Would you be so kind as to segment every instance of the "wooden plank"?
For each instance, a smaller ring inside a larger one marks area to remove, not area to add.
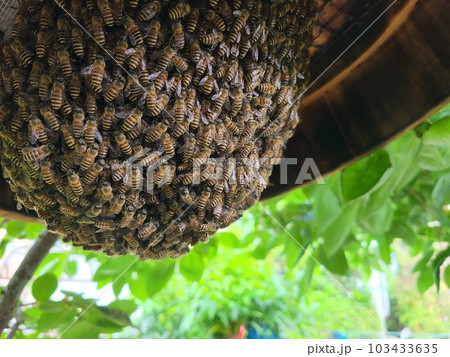
[[[330,72],[326,83],[315,87],[315,91],[304,99],[301,112],[304,122],[299,125],[296,133],[287,147],[285,157],[298,158],[299,166],[288,166],[288,185],[280,185],[279,169],[274,170],[269,188],[263,193],[263,200],[286,192],[295,188],[295,178],[305,157],[313,157],[322,175],[328,175],[379,148],[403,133],[411,129],[450,101],[450,28],[447,23],[450,16],[450,8],[448,0],[408,1],[398,14],[399,18],[391,18],[390,24],[379,37],[385,41],[376,40],[372,48],[367,48],[367,44],[362,43],[361,58],[351,57],[357,52],[349,52],[341,58],[341,64],[338,69]],[[339,68],[345,68],[343,75]],[[333,73],[336,78],[329,78]]]

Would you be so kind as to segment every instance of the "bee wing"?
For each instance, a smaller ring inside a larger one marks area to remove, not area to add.
[[[125,53],[128,57],[129,56],[136,52],[136,48],[133,47],[131,48],[126,49]]]
[[[127,117],[131,114],[132,110],[125,108],[121,107],[116,110],[116,116],[121,119],[123,119]]]
[[[92,74],[94,67],[94,65],[92,64],[90,65],[85,67],[81,69],[81,74],[84,75],[88,75]]]
[[[146,101],[146,93],[144,93],[138,101],[138,106],[144,106]]]
[[[160,74],[162,72],[157,72],[153,73],[149,75],[149,79],[150,81],[154,81]]]
[[[205,76],[205,77],[201,79],[198,85],[201,86],[207,81],[208,77],[209,76]]]

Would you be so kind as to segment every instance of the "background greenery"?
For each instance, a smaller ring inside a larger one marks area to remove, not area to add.
[[[32,298],[25,298],[16,315],[23,322],[15,338],[56,337],[62,333],[64,338],[91,338],[104,337],[189,338],[228,337],[237,334],[241,325],[255,329],[260,335],[288,337],[330,337],[333,330],[347,331],[350,337],[365,337],[357,331],[381,331],[380,327],[356,305],[354,299],[372,315],[377,315],[366,283],[374,270],[392,272],[392,266],[402,261],[400,270],[389,275],[392,311],[385,328],[397,331],[406,326],[417,332],[449,333],[449,321],[444,319],[449,298],[436,293],[450,285],[450,182],[450,105],[414,130],[397,139],[385,148],[366,157],[339,173],[327,178],[324,185],[314,184],[257,205],[245,213],[242,219],[214,236],[208,244],[196,246],[190,254],[178,260],[151,261],[142,262],[131,256],[109,258],[58,243],[42,263],[31,283]],[[76,281],[79,271],[87,266],[94,270],[93,279],[97,284],[99,298],[111,288],[115,298],[107,306],[82,294],[79,288],[72,291],[61,290],[60,279]],[[4,221],[0,224],[6,231],[0,242],[0,258],[12,239],[35,239],[44,226],[14,221]],[[338,284],[351,293],[350,299]]]

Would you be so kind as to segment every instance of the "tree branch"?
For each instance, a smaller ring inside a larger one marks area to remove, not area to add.
[[[0,302],[0,335],[8,325],[9,321],[12,319],[14,310],[16,307],[21,294],[25,286],[29,282],[42,260],[48,253],[50,249],[58,239],[58,234],[52,233],[46,230],[44,230],[27,253],[23,260],[11,279],[8,284],[2,292],[2,296]]]

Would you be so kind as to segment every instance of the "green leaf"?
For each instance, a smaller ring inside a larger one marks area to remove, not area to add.
[[[385,235],[380,235],[375,239],[377,239],[380,256],[384,263],[388,265],[389,265],[391,261],[390,256],[390,244],[392,243],[392,239],[387,238]]]
[[[121,311],[114,310],[101,306],[93,306],[89,309],[85,311],[87,312],[83,315],[83,319],[84,319],[97,326],[101,328],[102,332],[106,332],[111,333],[121,331],[125,327],[130,325],[130,321],[128,315]]]
[[[312,192],[312,196],[314,197],[313,203],[314,221],[318,228],[319,232],[321,232],[326,229],[326,228],[341,211],[341,209],[338,196],[328,187],[325,185],[317,185]]]
[[[61,338],[66,339],[94,339],[98,337],[102,330],[101,327],[84,320],[80,319],[67,329],[61,337]]]
[[[359,216],[358,223],[364,228],[366,232],[374,234],[379,234],[386,233],[390,229],[394,213],[393,206],[390,200],[388,200],[378,209]]]
[[[148,297],[152,297],[164,287],[168,282],[172,276],[174,272],[175,266],[175,261],[168,259],[156,262],[153,266],[148,269],[147,275],[146,292],[147,290]],[[186,257],[193,253],[192,252],[185,256]],[[197,256],[200,255],[196,252]]]
[[[57,288],[58,281],[55,275],[51,274],[44,274],[35,280],[32,286],[32,294],[36,300],[41,301],[48,300]]]
[[[137,308],[138,307],[134,301],[130,300],[116,300],[110,304],[109,303],[108,308],[123,312],[127,314],[127,315],[131,315]]]
[[[423,136],[423,140],[424,144],[429,145],[448,147],[450,146],[450,117],[445,117],[436,122],[425,132]]]
[[[43,224],[30,223],[26,223],[24,230],[25,237],[28,239],[37,239],[45,227]]]
[[[146,301],[148,299],[147,290],[147,274],[142,272],[137,272],[135,277],[132,273],[128,281],[129,288],[132,295],[142,302]]]
[[[183,276],[189,280],[194,281],[199,281],[202,277],[205,266],[203,261],[203,257],[194,250],[182,258],[180,262],[180,271]]]
[[[239,248],[240,246],[240,242],[236,235],[230,232],[222,232],[218,233],[214,236],[218,241],[220,244],[226,247],[231,248]]]
[[[8,223],[6,228],[8,233],[11,237],[17,238],[21,237],[26,226],[26,224],[25,222],[17,221],[12,221]]]
[[[265,243],[263,242],[256,246],[252,253],[252,257],[258,260],[262,260],[266,258],[268,251],[268,250]]]
[[[329,257],[325,253],[323,250],[324,246],[322,246],[319,255],[319,260],[327,269],[333,273],[341,275],[347,275],[349,268],[348,264],[347,259],[343,250],[339,249],[336,253]]]
[[[299,292],[301,296],[305,295],[310,285],[312,278],[316,262],[314,260],[310,258],[307,262],[305,270],[304,270],[302,278],[299,285]]]
[[[66,261],[65,268],[65,272],[69,277],[73,277],[77,272],[77,262],[72,260],[70,261]]]
[[[445,268],[444,273],[444,281],[448,288],[449,287],[450,289],[450,265],[449,265]]]
[[[76,310],[68,307],[65,308],[65,309],[59,312],[55,312],[43,313],[40,317],[37,324],[37,330],[43,332],[50,330],[59,328],[62,330],[69,325],[73,321],[76,316]]]
[[[347,239],[351,231],[351,229],[354,223],[358,205],[353,203],[345,205],[341,213],[333,219],[333,220],[323,232],[322,235],[325,241],[323,248],[325,251],[327,256],[330,257],[334,255],[343,246]]]
[[[432,261],[431,264],[431,269],[432,267],[434,281],[436,285],[437,289],[437,291],[439,291],[440,285],[440,268],[444,262],[450,255],[450,245],[448,248],[438,253]]]
[[[418,272],[426,268],[427,265],[433,255],[434,251],[431,247],[431,244],[430,246],[424,249],[423,248],[422,258],[417,262],[412,271],[413,272]]]
[[[423,147],[419,155],[418,164],[421,169],[429,171],[441,171],[450,168],[450,157],[448,154],[448,148],[427,145]]]
[[[417,165],[417,158],[419,151],[421,148],[420,140],[411,133],[409,132],[390,144],[392,153],[391,158],[393,165],[392,171],[383,184],[371,193],[368,200],[362,209],[363,214],[367,214],[378,209],[388,200],[392,193],[404,186],[413,178],[415,177],[420,170]]]
[[[419,276],[417,281],[417,285],[418,291],[422,294],[432,286],[434,281],[433,274],[431,269],[427,267],[427,268],[424,269],[420,271]]]
[[[360,160],[342,171],[340,178],[341,186],[341,194],[344,202],[348,202],[360,197],[368,193],[376,187],[378,183],[382,181],[382,177],[389,174],[388,170],[391,166],[389,155],[385,150],[380,150]]]
[[[393,238],[400,238],[407,243],[411,244],[416,238],[416,234],[411,226],[410,226],[404,222],[397,219],[393,221],[389,234]]]
[[[440,178],[437,182],[433,189],[431,197],[433,203],[436,207],[441,208],[443,205],[450,204],[450,174],[448,174],[441,177]]]
[[[293,268],[301,258],[304,254],[308,246],[308,240],[304,237],[302,233],[303,223],[298,221],[294,222],[291,222],[286,226],[286,230],[290,233],[285,235],[285,246],[284,253],[286,260],[286,264],[289,268]]]

